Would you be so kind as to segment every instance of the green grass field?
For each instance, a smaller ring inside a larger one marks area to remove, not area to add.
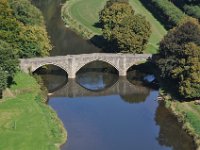
[[[83,26],[87,29],[95,34],[100,35],[101,33],[101,29],[95,27],[94,24],[98,22],[98,14],[103,8],[107,0],[70,0],[70,5],[67,7],[69,15],[75,20],[82,26]],[[152,29],[152,34],[149,41],[146,52],[152,53],[156,53],[158,46],[159,41],[161,40],[166,33],[166,31],[164,28],[153,16],[141,3],[140,0],[129,0],[131,4],[136,12],[137,13],[139,13],[145,16],[147,20],[151,23]]]
[[[58,146],[66,140],[66,133],[63,128],[61,122],[57,118],[56,113],[47,105],[40,100],[42,96],[38,93],[41,93],[40,89],[40,85],[38,84],[34,78],[24,73],[18,73],[15,78],[16,85],[13,85],[10,89],[6,91],[6,96],[0,103],[0,149],[3,150],[54,150],[59,149]]]

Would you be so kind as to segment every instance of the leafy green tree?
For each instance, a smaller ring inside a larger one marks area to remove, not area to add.
[[[151,33],[150,25],[143,16],[134,14],[134,11],[131,6],[126,0],[122,1],[117,0],[115,1],[108,1],[106,5],[102,11],[101,11],[99,16],[100,22],[102,25],[103,35],[105,39],[109,41],[110,45],[116,50],[121,52],[142,53],[147,43]]]
[[[11,46],[7,43],[1,40],[0,41],[0,98],[2,98],[2,91],[7,87],[9,79],[11,81],[15,73],[18,69],[18,66],[19,62],[17,56]]]
[[[200,26],[198,21],[194,19],[190,19],[185,21],[180,25],[169,31],[168,33],[161,42],[160,45],[159,53],[153,57],[154,61],[155,61],[162,79],[168,79],[173,87],[175,87],[176,92],[180,96],[184,98],[193,98],[200,97],[200,60]]]
[[[2,90],[4,90],[7,86],[7,77],[8,79],[6,72],[1,69],[0,70],[0,98],[1,96],[2,92],[1,94]]]
[[[19,1],[23,3],[22,4],[18,1],[10,0],[11,1],[6,0],[2,0],[1,2],[0,0],[0,21],[1,19],[0,28],[0,40],[1,40],[5,41],[11,45],[13,49],[17,52],[16,54],[21,58],[26,58],[40,56],[45,56],[49,54],[49,52],[52,48],[44,23],[44,21],[40,11],[32,6],[30,2],[24,2],[28,0],[21,0]],[[10,4],[13,7],[14,11],[10,8]],[[27,10],[29,5],[31,10]],[[15,2],[18,5],[14,6]],[[19,9],[18,7],[19,4]],[[40,21],[37,20],[39,19]]]
[[[118,26],[115,27],[112,32],[113,38],[116,41],[118,49],[122,52],[141,53],[142,53],[145,48],[151,33],[150,30],[151,32],[150,24],[144,19],[146,18],[140,15],[137,15],[133,16],[124,18],[123,22]]]
[[[18,58],[24,58],[40,56],[45,56],[49,54],[49,50],[51,50],[51,46],[50,41],[45,28],[44,20],[40,11],[35,7],[27,0],[0,0],[0,21],[1,19],[0,26],[0,96],[2,90],[6,87],[9,81],[11,81],[14,75],[18,69],[19,62]]]
[[[106,5],[102,11],[100,12],[99,17],[99,21],[103,26],[104,31],[106,32],[104,33],[109,40],[112,36],[111,31],[112,33],[112,29],[114,29],[117,25],[121,23],[125,17],[127,17],[131,15],[134,15],[134,11],[130,5],[126,2],[118,2],[108,1]]]
[[[34,6],[33,6],[29,0],[9,0],[9,3],[14,15],[16,19],[26,25],[42,25],[44,24],[44,20],[42,15],[40,11]]]
[[[2,95],[3,90],[7,87],[7,75],[5,71],[4,73],[4,71],[0,69],[0,100],[3,96],[3,93]]]
[[[0,21],[1,19],[0,28],[0,40],[4,40],[5,41],[11,45],[12,45],[13,49],[16,49],[14,50],[18,51],[17,44],[18,38],[21,30],[21,26],[19,22],[16,20],[12,14],[12,10],[10,8],[7,0],[1,0],[0,3]]]
[[[182,60],[180,60],[182,66],[177,67],[173,72],[177,74],[175,74],[179,79],[179,92],[181,96],[188,98],[195,98],[200,97],[200,44],[199,46],[192,42],[187,44],[186,43],[185,48],[183,54],[184,59]]]
[[[18,55],[22,58],[29,58],[37,56],[45,56],[49,55],[49,51],[50,51],[52,47],[51,47],[49,38],[48,37],[46,30],[42,27],[34,26],[27,26],[25,27],[24,27],[19,36],[18,47],[19,45],[19,51]]]
[[[0,69],[5,72],[6,72],[8,77],[13,77],[15,73],[18,69],[19,62],[18,58],[16,54],[13,50],[11,46],[7,43],[1,40],[0,41]]]

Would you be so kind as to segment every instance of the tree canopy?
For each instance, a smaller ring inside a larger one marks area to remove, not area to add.
[[[18,65],[19,63],[17,55],[16,55],[11,46],[7,43],[1,40],[0,41],[0,90],[4,89],[7,85],[8,78],[12,78],[17,70],[18,70]]]
[[[16,1],[12,0],[8,1],[9,0],[2,0],[4,1],[0,1],[0,18],[1,22],[0,27],[0,40],[2,40],[10,44],[20,58],[25,58],[48,55],[48,54],[52,47],[51,46],[45,27],[43,18],[40,11],[35,8],[33,12],[32,9],[33,7],[30,2],[23,3],[28,0],[20,0],[16,2]],[[27,12],[25,8],[30,8],[28,7],[32,8],[28,11]],[[32,14],[32,16],[29,15]],[[40,20],[42,21],[37,21]]]
[[[162,79],[167,79],[171,81],[171,85],[175,87],[176,91],[181,97],[188,98],[195,98],[200,97],[200,41],[200,25],[198,21],[194,19],[190,19],[185,21],[180,25],[169,31],[168,33],[161,42],[160,45],[159,53],[154,56],[154,60],[159,69],[160,74]]]
[[[20,22],[21,22],[26,25],[39,25],[43,26],[44,22],[43,16],[42,15],[40,11],[34,6],[33,6],[29,0],[9,0],[10,7],[12,10],[15,18]]]
[[[52,47],[51,46],[49,38],[47,34],[45,26],[43,17],[40,11],[35,7],[27,0],[0,0],[0,21],[1,19],[0,26],[0,90],[4,89],[8,83],[7,81],[13,78],[14,75],[18,69],[19,62],[18,58],[26,58],[40,56],[44,56],[48,55]]]
[[[0,100],[2,95],[2,90],[4,90],[7,86],[7,77],[8,79],[6,72],[0,69]]]
[[[132,7],[128,2],[127,0],[116,0],[112,1],[108,1],[106,5],[102,11],[100,12],[99,19],[102,26],[103,34],[104,38],[109,41],[110,45],[112,45],[112,48],[116,50],[116,51],[125,52],[138,53],[142,53],[147,43],[151,33],[150,23],[146,21],[145,17],[142,16],[137,14],[135,15],[134,11]]]

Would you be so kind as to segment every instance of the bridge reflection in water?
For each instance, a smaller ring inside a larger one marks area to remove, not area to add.
[[[65,85],[59,89],[55,89],[53,92],[49,93],[49,96],[52,97],[69,97],[73,98],[78,97],[82,97],[99,96],[118,95],[120,95],[122,98],[131,103],[131,99],[129,99],[130,97],[133,99],[135,98],[133,97],[138,97],[138,95],[145,95],[144,98],[145,96],[144,101],[147,95],[148,97],[149,91],[149,89],[143,86],[135,85],[133,84],[124,77],[120,77],[116,83],[115,83],[111,86],[101,90],[96,91],[87,89],[78,83],[77,82],[77,81],[73,79],[69,79],[66,85]]]

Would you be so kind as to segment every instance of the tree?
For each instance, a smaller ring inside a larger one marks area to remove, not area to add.
[[[0,91],[4,90],[7,86],[7,77],[8,79],[6,72],[1,69],[0,70]]]
[[[188,98],[195,98],[200,97],[200,44],[199,46],[192,42],[187,44],[186,43],[183,53],[183,57],[185,57],[185,62],[181,64],[185,66],[183,67],[178,67],[174,70],[175,74],[177,71],[177,75],[180,79],[179,84],[179,91],[180,95],[185,97]]]
[[[45,56],[49,55],[49,51],[51,50],[50,40],[49,39],[46,31],[45,28],[37,26],[25,26],[21,32],[20,32],[18,44],[19,50],[18,54],[20,58],[29,58],[34,57]]]
[[[1,19],[0,28],[0,40],[6,41],[8,43],[12,46],[14,50],[18,51],[17,44],[18,38],[21,30],[21,26],[19,22],[15,19],[10,8],[7,0],[1,0],[0,3],[0,21]]]
[[[150,25],[143,16],[134,14],[134,11],[131,6],[128,2],[127,0],[111,0],[113,1],[108,1],[106,5],[102,11],[100,12],[99,19],[102,26],[103,35],[106,40],[112,45],[111,47],[116,50],[121,52],[142,53],[147,43],[151,33]]]
[[[113,30],[112,35],[113,33],[113,39],[116,41],[118,49],[122,52],[140,53],[144,52],[143,51],[146,47],[146,45],[150,36],[150,24],[146,21],[144,17],[140,15],[137,15],[133,16],[124,18],[123,22],[119,25],[121,26],[116,26]]]
[[[34,6],[32,5],[30,1],[26,0],[9,0],[10,8],[11,8],[16,19],[20,22],[26,25],[41,25],[41,27],[44,23],[44,20],[42,15],[40,11]]]
[[[160,45],[159,53],[153,57],[155,62],[158,67],[160,75],[162,79],[167,79],[170,81],[171,85],[175,87],[176,92],[180,96],[184,98],[195,98],[200,97],[200,41],[200,25],[198,21],[194,19],[188,19],[178,26],[168,32],[168,33],[161,42]]]
[[[0,69],[0,100],[2,97],[2,92],[7,86],[7,75],[4,71]]]
[[[19,3],[19,1],[10,0],[3,0],[1,1],[0,2],[0,21],[1,19],[0,28],[0,40],[2,40],[8,43],[12,46],[13,50],[15,50],[17,55],[21,58],[27,58],[39,56],[45,56],[49,54],[49,52],[52,48],[44,23],[44,21],[40,11],[34,7],[34,9],[30,2],[26,2],[26,0],[19,0],[23,3]],[[10,6],[12,6],[13,10],[12,10]],[[30,10],[28,10],[28,9],[30,5]]]
[[[17,56],[15,52],[9,44],[1,40],[0,41],[0,98],[2,98],[2,91],[6,88],[8,84],[8,80],[12,80],[13,77],[15,73],[18,69],[18,66],[19,62]]]
[[[17,56],[15,52],[9,44],[1,40],[0,41],[0,67],[1,71],[2,71],[6,72],[7,76],[12,78],[18,69],[19,61]]]
[[[130,6],[128,2],[116,2],[111,0],[106,3],[106,5],[102,11],[100,12],[99,17],[99,22],[101,23],[105,33],[104,34],[109,40],[112,36],[111,33],[114,28],[122,22],[124,18],[129,16],[134,15],[134,11],[131,6]]]

